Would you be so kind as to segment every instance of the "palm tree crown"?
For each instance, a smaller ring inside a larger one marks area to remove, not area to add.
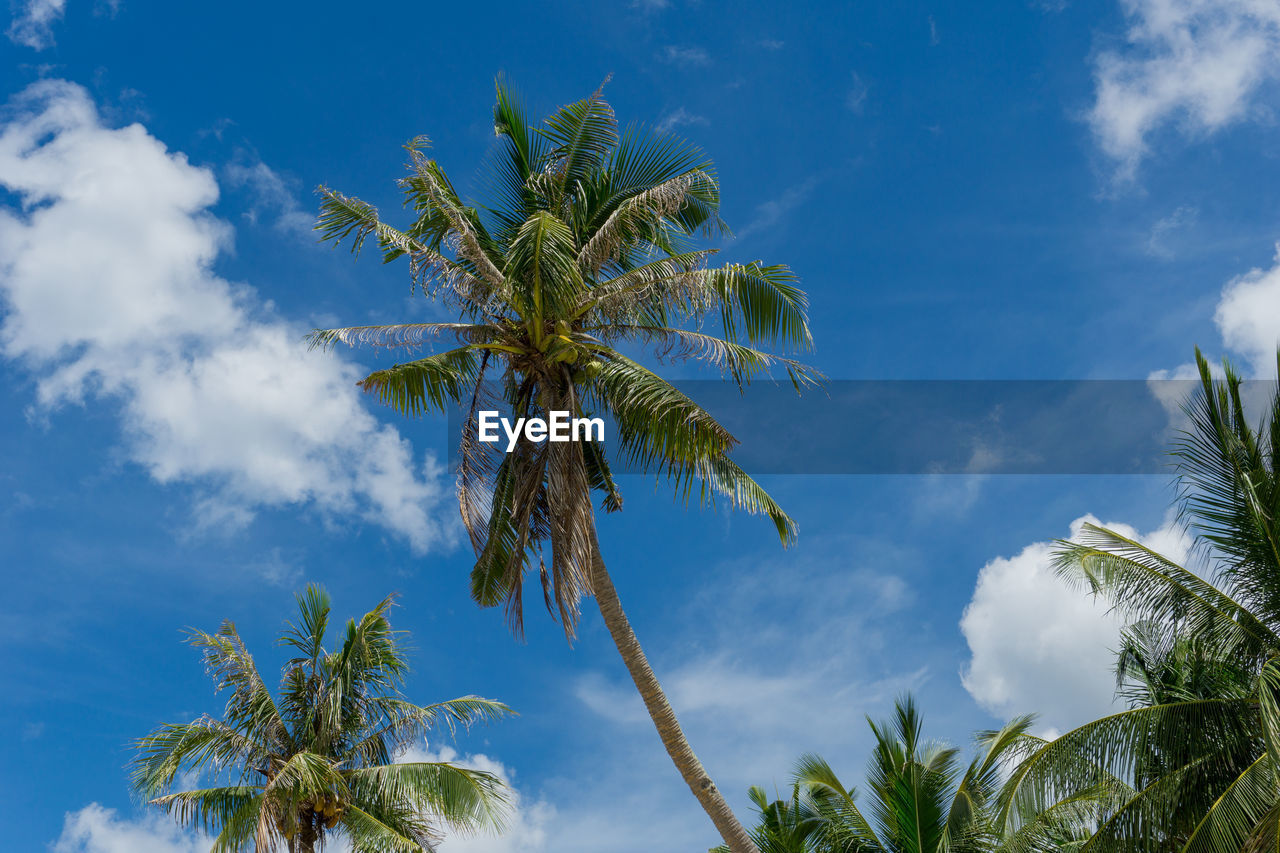
[[[896,702],[893,718],[880,724],[869,720],[874,741],[862,806],[858,790],[845,786],[828,763],[818,755],[805,755],[796,763],[792,800],[769,803],[762,790],[754,787],[751,793],[761,817],[752,835],[762,853],[1044,853],[1067,850],[1086,836],[1088,811],[1070,805],[1030,816],[1007,830],[998,822],[1005,778],[1023,756],[1045,742],[1028,733],[1034,718],[1018,717],[999,730],[978,733],[978,756],[965,766],[956,747],[924,739],[922,718],[911,696]]]
[[[398,692],[408,668],[397,635],[386,618],[393,599],[388,598],[357,621],[348,621],[340,646],[330,652],[324,646],[330,611],[328,595],[314,585],[298,596],[299,616],[280,639],[296,653],[283,670],[278,697],[272,696],[233,624],[226,621],[215,635],[193,630],[190,634],[219,690],[231,692],[222,719],[206,716],[186,724],[170,724],[137,741],[132,780],[138,792],[189,825],[198,826],[214,835],[214,852],[286,850],[295,853],[313,850],[330,835],[345,835],[355,851],[409,853],[431,849],[440,825],[462,831],[501,827],[506,801],[503,783],[490,774],[441,762],[395,762],[396,757],[431,730],[498,718],[511,712],[504,704],[473,696],[422,706],[407,701]],[[178,774],[195,772],[220,785],[165,794]]]
[[[619,510],[622,499],[604,452],[593,442],[537,443],[524,440],[509,454],[477,440],[477,411],[501,408],[516,417],[547,416],[551,411],[608,413],[616,426],[616,452],[634,469],[666,474],[687,497],[696,482],[703,500],[725,495],[734,506],[769,515],[785,543],[795,535],[794,522],[729,457],[735,438],[695,401],[619,349],[624,343],[656,348],[661,356],[710,362],[741,386],[775,366],[800,386],[816,376],[797,362],[756,349],[759,344],[810,345],[805,296],[788,268],[754,263],[707,267],[714,250],[695,248],[693,239],[720,230],[719,192],[712,164],[699,150],[674,137],[633,127],[620,134],[613,111],[598,91],[533,126],[500,77],[493,122],[500,142],[482,182],[491,194],[486,203],[466,206],[439,165],[424,155],[425,139],[409,143],[410,168],[400,185],[416,218],[403,231],[385,223],[371,205],[324,187],[319,229],[327,241],[349,240],[355,253],[372,237],[387,262],[406,257],[416,286],[458,313],[460,322],[340,328],[313,333],[312,342],[410,347],[448,336],[461,345],[371,373],[362,386],[399,411],[413,415],[458,406],[465,414],[457,489],[463,517],[477,554],[471,591],[481,605],[506,604],[513,629],[522,625],[522,582],[527,568],[538,564],[546,604],[572,637],[581,595],[591,593],[590,567],[594,537],[591,492],[599,493],[605,510]],[[543,543],[550,544],[549,566],[541,555]]]
[[[1248,418],[1240,377],[1227,364],[1224,379],[1215,381],[1203,356],[1197,351],[1202,390],[1185,407],[1190,424],[1174,448],[1181,489],[1181,509],[1206,567],[1193,571],[1114,531],[1090,526],[1076,541],[1060,543],[1058,571],[1111,602],[1132,623],[1123,640],[1118,661],[1121,694],[1130,708],[1073,730],[1035,752],[1017,772],[1011,800],[1041,804],[1074,798],[1087,786],[1115,779],[1128,787],[1130,794],[1099,812],[1097,830],[1083,849],[1101,851],[1229,851],[1275,849],[1280,842],[1280,581],[1280,393],[1273,395],[1257,429]]]
[[[551,442],[522,437],[510,453],[479,440],[479,412],[503,410],[513,418],[608,415],[614,424],[613,456],[637,470],[666,476],[687,501],[695,487],[704,503],[722,495],[734,506],[769,515],[785,545],[795,537],[795,523],[729,456],[737,440],[707,411],[663,378],[623,352],[627,347],[656,349],[658,355],[713,364],[740,387],[775,368],[784,371],[797,390],[817,377],[797,361],[757,349],[763,344],[806,349],[810,343],[805,296],[787,267],[754,263],[709,267],[714,250],[696,248],[695,238],[720,231],[719,192],[712,165],[697,149],[669,135],[633,128],[619,134],[613,111],[598,91],[533,126],[500,77],[493,122],[499,143],[485,177],[488,203],[465,205],[441,167],[423,154],[425,139],[409,143],[410,169],[399,183],[416,218],[403,230],[384,223],[372,206],[324,187],[319,229],[328,241],[349,239],[354,252],[372,237],[388,262],[406,257],[415,284],[458,314],[458,322],[339,328],[313,333],[314,345],[370,343],[401,348],[451,336],[459,345],[369,374],[361,385],[406,415],[459,408],[464,414],[457,488],[462,517],[476,554],[470,591],[481,606],[504,604],[512,630],[522,631],[524,576],[536,564],[545,606],[573,638],[582,595],[592,596],[673,762],[717,828],[736,853],[754,853],[754,846],[692,751],[633,631],[599,552],[592,495],[608,512],[621,509],[622,498],[603,447],[591,441]]]

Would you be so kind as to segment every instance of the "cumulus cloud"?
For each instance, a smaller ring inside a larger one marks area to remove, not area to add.
[[[244,523],[258,508],[307,504],[326,514],[361,517],[378,523],[422,551],[440,541],[445,534],[438,520],[444,493],[433,464],[416,460],[408,441],[368,412],[355,387],[361,369],[340,357],[306,350],[302,328],[274,315],[248,285],[234,285],[212,272],[213,263],[230,244],[232,229],[207,211],[219,195],[214,176],[163,145],[138,124],[116,129],[105,124],[84,89],[63,81],[41,81],[13,101],[10,120],[0,130],[0,184],[20,202],[0,209],[0,355],[19,362],[36,380],[36,409],[48,413],[61,405],[108,401],[118,405],[129,456],[161,483],[193,483],[203,495],[196,507],[199,523]]]
[[[1105,604],[1057,577],[1051,567],[1052,542],[1036,542],[1011,557],[996,557],[981,569],[972,598],[959,623],[972,655],[961,676],[965,687],[978,703],[999,718],[1035,711],[1041,724],[1051,730],[1066,730],[1104,714],[1114,707],[1114,654],[1124,621]],[[1104,526],[1139,541],[1174,561],[1181,562],[1188,556],[1190,542],[1183,530],[1171,522],[1144,536],[1126,524],[1102,523],[1089,514],[1072,522],[1071,537],[1077,537],[1085,523]]]
[[[7,31],[7,35],[12,42],[39,51],[54,46],[53,26],[61,20],[65,13],[66,0],[27,0],[19,6]]]
[[[155,813],[132,819],[120,816],[115,810],[92,803],[78,811],[67,814],[61,834],[51,847],[52,853],[204,853],[209,849],[210,841],[206,836],[184,830],[166,815]]]
[[[1275,379],[1277,349],[1280,345],[1280,243],[1272,267],[1253,269],[1228,281],[1224,287],[1215,309],[1214,320],[1226,349],[1243,360],[1243,372],[1256,378]],[[1182,385],[1153,381],[1152,390],[1175,418],[1180,418],[1180,405],[1188,389]],[[1149,373],[1149,380],[1199,380],[1197,367],[1189,361],[1172,369],[1161,369]],[[1210,366],[1215,375],[1221,375],[1221,368],[1211,359]],[[1266,390],[1260,386],[1251,393],[1259,394]]]
[[[1215,320],[1227,348],[1243,356],[1253,368],[1254,373],[1270,377],[1275,368],[1277,347],[1280,343],[1280,244],[1274,265],[1267,269],[1256,268],[1230,281],[1225,287],[1215,313]]]
[[[1189,134],[1208,134],[1249,116],[1259,90],[1280,76],[1280,6],[1270,0],[1120,0],[1128,23],[1124,47],[1099,53],[1095,66],[1096,99],[1088,117],[1102,150],[1118,163],[1121,178],[1130,178],[1147,151],[1150,134],[1175,121]]]

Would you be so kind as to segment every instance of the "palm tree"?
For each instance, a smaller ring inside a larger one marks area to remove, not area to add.
[[[922,720],[911,696],[896,702],[893,720],[878,724],[869,720],[875,741],[868,772],[869,803],[859,806],[857,790],[844,785],[825,759],[813,754],[802,756],[795,769],[793,801],[768,803],[759,787],[751,790],[761,818],[753,834],[764,853],[1040,853],[1070,849],[1081,839],[1096,808],[1096,799],[1083,798],[1037,815],[1025,814],[1019,824],[1004,831],[996,822],[1002,781],[1020,758],[1043,742],[1028,733],[1033,717],[1018,717],[999,730],[978,734],[979,756],[962,769],[958,749],[922,739]]]
[[[831,816],[820,850],[847,853],[931,853],[938,851],[975,851],[989,849],[991,838],[986,820],[988,805],[994,800],[1002,764],[1031,723],[1030,717],[1016,720],[1000,732],[985,735],[985,752],[962,770],[958,749],[922,738],[922,720],[910,695],[896,703],[892,720],[877,724],[869,720],[875,743],[868,769],[869,815],[858,808],[856,790],[844,786],[829,765],[816,754],[801,757],[794,775],[823,814]]]
[[[623,345],[655,346],[660,356],[708,362],[741,386],[773,369],[784,370],[797,389],[816,377],[798,362],[756,349],[761,345],[810,346],[805,297],[789,269],[757,262],[708,267],[714,249],[695,249],[695,238],[721,230],[718,187],[710,161],[699,150],[672,136],[632,127],[622,134],[600,90],[534,126],[500,77],[493,120],[499,143],[483,181],[490,194],[487,205],[466,206],[439,165],[423,155],[424,139],[409,143],[410,171],[399,183],[416,217],[403,231],[385,223],[373,206],[325,187],[317,229],[331,242],[350,239],[352,252],[373,237],[387,262],[406,257],[414,283],[457,315],[459,322],[353,327],[313,332],[312,342],[322,347],[337,343],[411,347],[449,336],[460,345],[369,374],[361,386],[405,415],[460,409],[463,421],[457,488],[462,517],[476,554],[470,591],[481,606],[504,604],[513,631],[522,631],[524,575],[535,566],[546,606],[572,640],[583,594],[592,596],[675,766],[733,851],[748,853],[755,847],[694,754],[630,625],[599,549],[592,494],[599,494],[604,511],[618,511],[623,501],[605,453],[597,442],[519,442],[511,453],[478,440],[478,412],[500,410],[517,418],[608,414],[616,426],[615,452],[632,469],[666,476],[686,501],[696,486],[703,502],[722,495],[734,507],[768,515],[785,545],[795,536],[795,523],[728,455],[737,442],[710,414],[669,382],[622,352]]]
[[[789,800],[778,799],[770,801],[764,789],[758,786],[752,786],[747,793],[758,814],[757,824],[750,832],[753,841],[762,853],[809,853],[815,849],[813,845],[827,829],[830,820],[820,812],[803,792],[800,784],[795,783]],[[728,847],[722,846],[712,849],[709,853],[728,853]]]
[[[298,598],[299,616],[280,639],[296,653],[284,669],[277,699],[271,694],[233,624],[225,621],[215,635],[193,630],[189,633],[219,691],[231,691],[222,719],[205,715],[187,724],[167,724],[137,741],[132,777],[136,791],[186,824],[214,834],[213,853],[286,851],[310,853],[332,836],[345,835],[353,850],[371,853],[408,853],[433,849],[438,824],[464,832],[500,827],[507,807],[504,785],[493,775],[443,762],[396,762],[395,757],[434,728],[465,726],[511,713],[504,704],[472,696],[422,706],[406,701],[399,691],[408,668],[398,636],[387,620],[391,596],[357,621],[349,620],[340,646],[329,652],[324,646],[331,601],[322,589],[310,585]],[[213,786],[167,793],[180,773],[206,777]]]
[[[1274,394],[1256,430],[1249,422],[1238,376],[1227,363],[1223,380],[1214,381],[1204,357],[1196,351],[1202,388],[1185,407],[1190,424],[1174,447],[1182,513],[1206,567],[1195,572],[1114,531],[1089,525],[1077,541],[1061,543],[1057,556],[1058,572],[1102,596],[1133,621],[1119,654],[1120,693],[1130,707],[1069,732],[1032,754],[1012,779],[1009,801],[1033,804],[1071,797],[1092,779],[1107,773],[1129,784],[1133,793],[1106,814],[1084,850],[1255,851],[1280,846],[1280,394]],[[1083,760],[1094,773],[1079,773]]]

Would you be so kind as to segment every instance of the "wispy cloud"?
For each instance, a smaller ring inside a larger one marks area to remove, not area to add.
[[[1096,98],[1088,118],[1100,147],[1117,165],[1117,179],[1131,180],[1148,151],[1151,134],[1167,125],[1176,125],[1186,134],[1205,136],[1246,118],[1254,111],[1254,99],[1265,83],[1280,78],[1280,4],[1250,0],[1120,0],[1129,26],[1122,47],[1100,52],[1095,61]]]
[[[630,0],[629,6],[642,12],[647,13],[657,12],[667,8],[671,5],[670,0]]]
[[[781,40],[765,38],[767,39],[762,39],[757,43],[760,47],[768,51],[779,51],[785,46],[785,42]]]
[[[15,43],[39,51],[52,47],[55,43],[53,32],[54,25],[61,21],[65,13],[66,0],[26,0],[18,9],[7,32],[8,38]]]
[[[696,67],[709,65],[711,61],[710,57],[706,50],[697,46],[666,45],[660,55],[663,60],[671,64],[686,67]]]
[[[296,182],[288,180],[255,156],[242,153],[239,159],[225,167],[225,175],[230,186],[247,189],[251,197],[251,204],[243,215],[252,224],[257,224],[264,218],[269,218],[273,227],[311,242],[315,242],[314,215],[303,210],[295,194]]]
[[[869,92],[869,87],[858,72],[854,71],[851,75],[851,84],[845,98],[845,104],[848,109],[856,114],[862,114]]]
[[[929,15],[927,19],[929,35],[929,44],[936,47],[940,42],[940,37],[936,21],[933,15]]]
[[[1147,254],[1161,259],[1170,260],[1177,255],[1176,249],[1171,243],[1171,238],[1195,225],[1199,212],[1197,208],[1190,206],[1180,206],[1167,216],[1163,217],[1153,224],[1144,247]]]
[[[839,557],[811,554],[805,563],[788,563],[786,585],[778,584],[777,566],[768,561],[727,571],[725,567],[708,572],[708,582],[686,607],[691,625],[712,609],[720,615],[715,632],[699,632],[695,643],[669,637],[650,651],[671,701],[699,752],[719,776],[717,783],[731,793],[785,771],[806,743],[820,742],[833,753],[863,741],[865,729],[830,709],[856,707],[873,712],[901,691],[918,687],[929,677],[926,668],[903,672],[870,665],[868,660],[884,642],[883,632],[915,601],[911,587],[886,567],[903,563],[903,555],[893,546],[867,540],[843,542]],[[631,683],[595,672],[578,679],[574,694],[586,707],[615,726],[619,734],[645,741],[652,736],[651,723]],[[803,627],[777,615],[805,613]]]
[[[765,232],[779,223],[787,213],[803,204],[811,195],[820,180],[816,177],[810,177],[802,182],[786,189],[780,196],[757,206],[753,218],[744,226],[735,232],[736,239],[740,241]]]
[[[693,125],[704,126],[709,124],[708,119],[703,116],[691,113],[682,106],[665,114],[659,121],[656,126],[659,131],[669,132],[679,127]]]

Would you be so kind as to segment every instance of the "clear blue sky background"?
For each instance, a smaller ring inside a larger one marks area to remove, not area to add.
[[[179,3],[35,0],[18,6],[3,52],[0,224],[0,649],[0,815],[8,850],[169,853],[201,848],[130,802],[124,769],[131,737],[220,705],[179,630],[234,619],[269,673],[283,660],[273,641],[301,583],[322,581],[347,616],[398,590],[397,624],[414,635],[412,698],[425,701],[471,692],[508,701],[521,716],[430,747],[503,766],[520,792],[520,815],[509,838],[447,842],[445,851],[701,850],[716,839],[664,756],[590,601],[575,646],[541,612],[531,612],[525,645],[467,598],[468,551],[458,538],[449,482],[422,462],[445,451],[442,421],[404,422],[353,395],[350,381],[370,353],[305,354],[297,338],[312,326],[435,316],[409,294],[406,272],[317,246],[306,230],[321,182],[394,210],[405,140],[424,133],[462,188],[492,143],[493,76],[504,70],[539,115],[588,94],[603,80],[620,120],[660,124],[698,143],[716,160],[734,240],[723,241],[723,258],[789,263],[811,296],[815,364],[830,378],[1141,378],[1186,364],[1194,344],[1264,375],[1280,324],[1280,276],[1272,270],[1280,202],[1275,113],[1280,18],[1225,0],[1194,0],[1187,21],[1157,20],[1153,0],[1006,4],[625,2],[486,4]],[[767,484],[800,522],[800,545],[784,553],[764,521],[682,508],[648,480],[628,478],[626,512],[602,521],[603,547],[633,621],[708,767],[745,817],[747,784],[782,785],[800,752],[821,751],[851,784],[860,783],[869,739],[864,715],[882,716],[904,689],[920,697],[929,733],[960,744],[1013,712],[1041,711],[1046,729],[1062,729],[1107,708],[1112,624],[1046,575],[1042,547],[1088,513],[1164,537],[1170,486],[1160,477],[919,477],[770,477]],[[297,489],[276,489],[275,456],[301,459]],[[167,222],[200,245],[166,266]],[[1234,65],[1201,43],[1232,22]],[[234,388],[205,406],[215,367],[231,364]],[[990,581],[961,630],[984,565]],[[394,483],[370,483],[360,472],[383,465]],[[319,379],[309,392],[286,379],[293,370]],[[212,308],[199,307],[200,282],[215,282]],[[1184,29],[1192,48],[1168,53]]]

